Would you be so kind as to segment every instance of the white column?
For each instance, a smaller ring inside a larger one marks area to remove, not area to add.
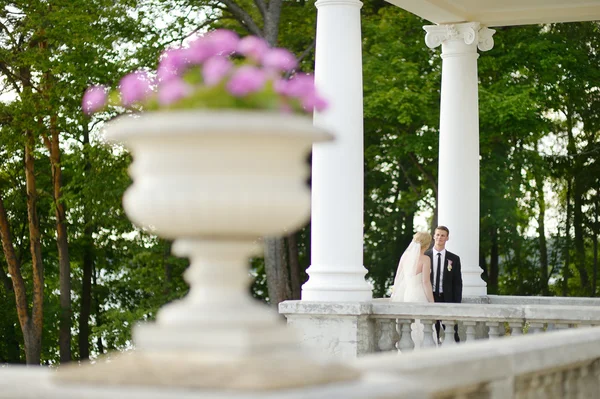
[[[479,265],[480,182],[479,171],[479,135],[478,104],[477,49],[484,51],[489,50],[493,47],[493,35],[495,31],[481,26],[476,22],[451,25],[424,26],[426,33],[425,40],[428,47],[433,48],[442,45],[442,73],[440,119],[438,195],[438,224],[448,226],[450,233],[447,248],[461,257],[463,284],[463,295],[487,295],[486,283],[481,279],[482,270]]]
[[[313,301],[366,301],[372,299],[372,286],[365,281],[366,270],[363,265],[363,116],[361,34],[360,11],[362,4],[359,0],[317,0],[316,5],[318,11],[317,20],[315,82],[319,90],[329,103],[329,108],[325,112],[315,114],[314,125],[327,129],[335,135],[334,143],[314,145],[312,159],[312,210],[311,265],[307,271],[310,277],[302,288],[302,300]]]

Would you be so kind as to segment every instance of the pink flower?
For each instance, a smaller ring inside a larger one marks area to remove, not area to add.
[[[161,105],[169,105],[187,96],[192,92],[192,88],[185,82],[182,79],[176,78],[175,79],[171,79],[163,83],[159,87],[158,96],[158,100]]]
[[[236,49],[240,40],[238,35],[234,31],[223,29],[219,29],[209,33],[207,37],[212,45],[215,54],[220,54],[224,55],[228,54],[233,53]]]
[[[315,92],[314,76],[310,74],[296,74],[289,80],[285,88],[285,95],[293,97],[302,97],[306,96],[311,95]]]
[[[233,66],[233,64],[227,58],[220,56],[214,56],[207,60],[203,67],[202,72],[204,83],[208,86],[213,86],[217,84],[229,73]]]
[[[301,100],[303,108],[308,111],[312,111],[315,110],[320,112],[324,110],[329,106],[326,100],[321,97],[315,92],[310,94],[302,97]]]
[[[261,61],[264,67],[268,69],[272,69],[276,71],[288,71],[294,69],[298,64],[298,63],[295,57],[291,52],[286,49],[280,48],[274,48],[267,51],[263,56]]]
[[[258,91],[264,87],[267,77],[264,71],[256,67],[250,66],[242,66],[234,72],[226,87],[229,92],[233,95],[239,97]]]
[[[108,97],[107,94],[107,87],[100,85],[96,85],[94,86],[90,86],[85,92],[82,100],[82,104],[83,112],[88,115],[96,112],[100,110],[106,106]]]
[[[188,59],[190,63],[195,64],[201,64],[205,61],[211,57],[216,53],[213,43],[204,36],[197,36],[194,40],[190,42],[189,47],[185,51]]]
[[[241,54],[257,62],[261,60],[264,55],[266,54],[269,49],[268,43],[263,39],[256,36],[248,36],[241,39],[238,44],[236,51]]]
[[[288,96],[288,92],[289,80],[283,79],[276,79],[273,86],[276,93],[281,95]]]
[[[187,50],[179,49],[169,49],[162,53],[157,72],[157,76],[160,81],[165,81],[180,76],[188,63],[189,63]]]
[[[124,106],[129,106],[136,102],[144,100],[152,92],[151,85],[151,80],[147,73],[143,71],[136,71],[123,77],[120,82],[121,101]]]
[[[325,99],[322,98],[317,92],[315,88],[313,75],[307,74],[297,74],[289,80],[280,79],[275,81],[274,85],[274,89],[276,93],[289,97],[301,99],[300,100],[304,109],[308,111],[322,111],[326,109],[328,105]]]

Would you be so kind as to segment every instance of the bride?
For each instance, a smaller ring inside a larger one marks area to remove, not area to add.
[[[431,268],[431,259],[424,254],[431,242],[431,234],[424,232],[417,232],[413,237],[412,241],[401,257],[398,267],[391,296],[390,301],[401,302],[434,302],[432,286],[430,278]]]

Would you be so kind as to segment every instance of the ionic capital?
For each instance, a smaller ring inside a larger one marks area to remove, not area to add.
[[[479,21],[466,23],[443,25],[428,25],[423,27],[426,32],[425,40],[426,44],[429,48],[435,48],[443,43],[450,41],[460,41],[467,45],[476,43],[479,50],[484,51],[492,49],[494,44],[493,37],[495,30],[480,25]]]

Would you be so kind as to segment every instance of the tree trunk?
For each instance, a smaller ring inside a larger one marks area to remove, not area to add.
[[[81,303],[79,318],[79,332],[78,339],[79,355],[81,360],[89,359],[90,347],[89,335],[90,335],[89,321],[91,313],[92,297],[92,276],[94,268],[94,248],[93,233],[94,229],[91,223],[89,212],[87,205],[90,198],[84,198],[84,207],[86,207],[83,212],[84,224],[84,231],[82,239],[83,243],[82,265],[83,273],[82,280]],[[83,141],[84,173],[87,177],[91,172],[91,164],[89,150],[90,150],[89,133],[86,123],[84,124]]]
[[[8,271],[10,273],[12,281],[12,289],[15,295],[15,300],[17,315],[21,329],[24,338],[29,336],[29,327],[30,317],[28,309],[26,289],[24,281],[21,272],[21,266],[15,252],[14,245],[6,211],[3,198],[0,192],[0,237],[5,258],[7,263]],[[26,341],[26,352],[28,347]]]
[[[573,124],[571,112],[565,112],[566,118],[568,142],[567,147],[568,153],[574,161],[572,164],[573,180],[573,217],[575,256],[575,264],[579,272],[581,286],[584,291],[591,292],[591,287],[588,272],[586,268],[585,260],[584,226],[583,209],[582,211],[584,192],[585,188],[582,179],[584,173],[581,158],[578,153],[576,148],[575,139],[573,135]]]
[[[41,250],[41,238],[39,226],[39,220],[37,212],[37,196],[33,154],[34,148],[34,139],[32,131],[26,131],[26,137],[27,141],[25,147],[25,169],[27,200],[28,219],[29,223],[30,247],[32,262],[33,292],[32,318],[27,321],[24,333],[25,347],[27,364],[39,364],[41,357],[41,343],[43,323],[44,277],[44,271]]]
[[[585,257],[584,228],[583,205],[583,192],[584,188],[581,181],[581,177],[576,174],[574,178],[573,218],[575,255],[576,265],[579,272],[581,286],[584,291],[590,293],[591,288],[588,271],[586,267]]]
[[[600,210],[600,201],[598,195],[600,192],[600,186],[596,190],[597,195],[596,195],[594,204],[595,208],[595,222],[593,228],[593,267],[592,296],[597,296],[598,259],[598,238],[600,226],[599,218]]]
[[[101,302],[98,296],[97,281],[97,271],[94,264],[93,267],[92,274],[93,294],[95,305],[95,312],[96,326],[101,326],[103,323],[102,311],[100,306]],[[98,335],[97,340],[97,344],[98,354],[101,355],[105,352],[103,344],[101,335]]]
[[[50,116],[50,129],[51,135],[49,139],[45,136],[45,142],[50,154],[50,159],[52,175],[53,196],[55,212],[57,236],[57,243],[59,263],[60,314],[59,339],[60,362],[64,364],[71,361],[71,327],[72,323],[71,292],[70,262],[66,221],[66,211],[62,194],[62,181],[61,152],[59,142],[59,132],[57,126],[56,115]]]
[[[522,257],[521,245],[521,241],[519,236],[515,243],[515,262],[517,269],[517,274],[518,286],[517,295],[523,295],[524,293],[523,283],[522,268],[521,255]]]
[[[283,0],[271,0],[267,2],[267,8],[266,12],[264,16],[264,24],[263,31],[265,40],[272,46],[275,47],[277,43],[278,35],[282,4]]]
[[[545,234],[545,217],[546,207],[543,186],[543,180],[537,176],[536,181],[536,186],[538,193],[539,219],[538,220],[538,239],[540,255],[540,271],[541,289],[542,295],[546,296],[549,295],[548,284],[548,257],[547,244]]]
[[[566,207],[566,215],[565,238],[565,243],[564,247],[565,257],[563,272],[563,279],[562,296],[567,297],[569,292],[568,285],[568,281],[570,277],[570,218],[571,214],[570,210],[571,188],[571,181],[569,177],[567,180]]]
[[[79,333],[78,338],[79,356],[81,360],[89,359],[90,347],[89,334],[90,336],[89,320],[91,313],[92,291],[92,275],[94,264],[94,251],[92,234],[94,229],[86,223],[86,227],[84,228],[83,241],[82,267],[83,271],[82,282],[81,301],[81,305],[79,317]]]
[[[489,266],[487,263],[486,253],[483,251],[481,247],[480,246],[479,253],[479,264],[483,271],[482,278],[488,285],[489,288],[489,272],[490,274]],[[488,294],[490,293],[488,288]]]
[[[286,237],[287,242],[289,265],[291,295],[290,299],[295,300],[301,300],[301,271],[299,262],[298,243],[296,233],[293,233]]]
[[[291,298],[291,291],[289,283],[289,279],[288,270],[285,257],[285,243],[283,238],[275,238],[272,237],[264,239],[265,263],[265,268],[267,283],[269,301],[272,306],[276,308],[280,302],[287,300]]]
[[[499,266],[499,251],[498,234],[498,230],[494,225],[491,232],[491,240],[490,263],[490,272],[488,278],[488,292],[491,294],[498,294],[498,288]]]

